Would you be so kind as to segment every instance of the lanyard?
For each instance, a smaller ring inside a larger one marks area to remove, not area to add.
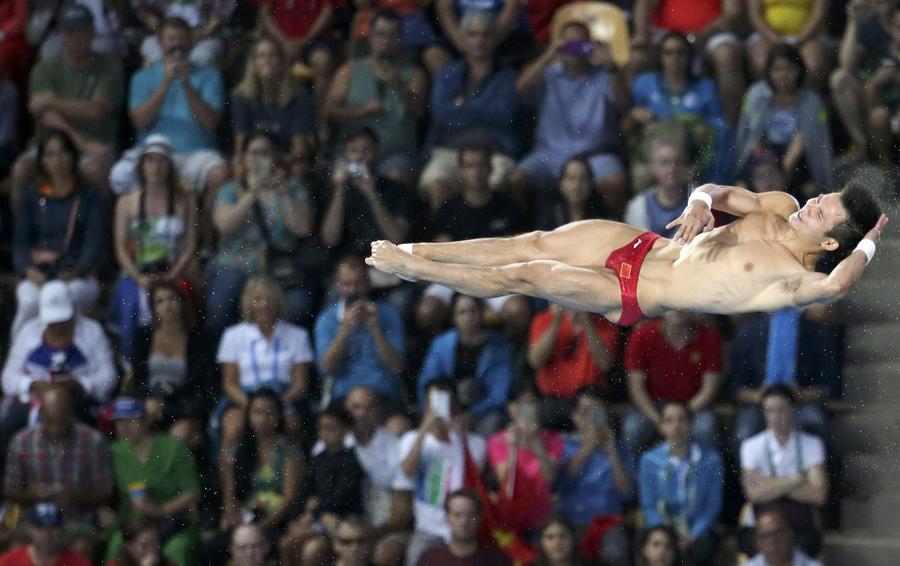
[[[794,431],[794,440],[795,454],[797,466],[797,473],[803,474],[803,465],[801,448],[800,443],[800,435],[798,431]],[[769,443],[769,438],[767,438],[764,444],[767,463],[772,477],[778,477],[778,475],[774,463],[773,455]],[[772,438],[776,443],[777,441],[772,434]]]
[[[683,534],[689,532],[687,522],[693,510],[696,497],[696,485],[695,464],[700,461],[699,450],[695,445],[691,445],[685,457],[686,472],[679,477],[675,477],[681,484],[676,491],[676,500],[680,499],[682,507],[678,516],[674,517],[670,513],[664,495],[657,503],[658,511],[666,523],[670,525]],[[664,490],[668,490],[671,484],[672,474],[677,472],[676,466],[672,464],[667,447],[666,452],[666,466],[661,472],[662,485]],[[678,496],[683,493],[683,497]]]
[[[251,360],[251,368],[253,372],[256,386],[259,387],[264,382],[261,376],[257,361],[256,350],[256,346],[261,340],[256,339],[251,342],[250,350]],[[276,336],[273,340],[273,353],[271,367],[271,376],[270,380],[277,383],[278,371],[278,362],[280,347],[280,339]]]

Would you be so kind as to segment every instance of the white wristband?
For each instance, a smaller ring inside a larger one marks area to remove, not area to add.
[[[412,254],[412,250],[413,244],[411,243],[405,243],[403,244],[399,244],[398,247],[400,250],[410,254]]]
[[[875,242],[869,239],[864,238],[859,242],[854,251],[862,251],[866,256],[866,264],[868,264],[873,258],[875,254],[876,248]]]
[[[701,201],[705,203],[710,210],[712,209],[712,197],[708,193],[698,190],[694,190],[691,194],[688,200],[689,204],[694,201]]]

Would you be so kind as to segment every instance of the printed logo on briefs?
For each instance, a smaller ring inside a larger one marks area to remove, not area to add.
[[[620,267],[619,277],[623,279],[631,279],[632,272],[632,268],[633,268],[632,264],[623,262]]]

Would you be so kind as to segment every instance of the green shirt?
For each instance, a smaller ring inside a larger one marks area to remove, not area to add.
[[[122,64],[113,59],[95,54],[88,65],[83,69],[77,70],[69,66],[61,56],[46,58],[38,62],[32,70],[29,88],[31,95],[39,93],[49,93],[64,99],[95,100],[103,100],[109,102],[113,108],[109,113],[110,119],[88,120],[76,115],[64,116],[80,134],[92,141],[108,144],[116,144],[118,132],[118,111],[122,104],[124,96]],[[42,134],[39,126],[37,134]]]

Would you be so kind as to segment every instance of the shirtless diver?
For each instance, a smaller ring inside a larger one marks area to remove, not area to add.
[[[588,220],[570,223],[549,232],[538,231],[507,238],[489,238],[443,243],[421,243],[397,245],[387,241],[373,241],[367,264],[400,277],[443,284],[462,294],[483,298],[515,293],[543,298],[569,308],[599,313],[625,327],[672,310],[725,314],[771,310],[840,300],[859,279],[872,256],[887,219],[873,195],[860,184],[848,184],[841,192],[821,195],[806,202],[802,209],[792,196],[779,192],[758,194],[735,187],[706,184],[694,190],[682,215],[667,227],[679,226],[674,240],[621,223],[603,220]],[[854,249],[830,274],[814,272],[814,265],[823,254]],[[713,209],[739,217],[735,222],[714,229]]]

